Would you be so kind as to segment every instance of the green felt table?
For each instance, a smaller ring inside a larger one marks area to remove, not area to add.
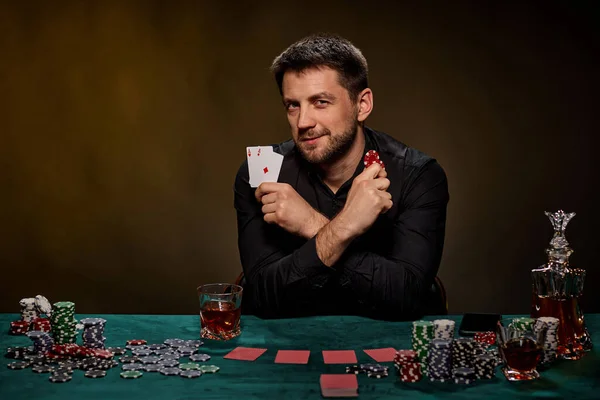
[[[126,380],[119,377],[118,368],[109,371],[107,377],[100,379],[85,378],[82,371],[76,371],[71,382],[58,384],[49,382],[48,375],[34,373],[30,369],[16,370],[0,367],[0,399],[78,399],[122,399],[135,400],[166,399],[320,399],[319,375],[325,373],[344,373],[344,365],[327,365],[323,363],[322,350],[355,349],[359,362],[374,362],[361,350],[381,347],[410,348],[411,322],[386,322],[348,316],[334,316],[276,320],[263,320],[249,316],[242,316],[242,336],[227,342],[205,341],[202,351],[213,356],[209,362],[221,367],[220,372],[193,379],[149,373],[138,379]],[[492,398],[538,398],[567,399],[600,398],[600,358],[596,347],[579,361],[559,361],[542,373],[542,377],[537,381],[513,383],[506,381],[498,368],[494,379],[467,386],[445,383],[432,383],[426,380],[411,384],[399,382],[393,374],[383,379],[374,379],[359,374],[359,398],[367,399],[408,398],[412,399],[457,398],[473,399]],[[128,339],[145,339],[150,343],[161,343],[168,338],[195,339],[199,337],[199,317],[167,315],[93,315],[107,319],[105,334],[107,346],[123,346]],[[311,351],[309,363],[305,365],[274,364],[277,349],[307,349]],[[18,319],[18,314],[0,314],[0,326],[4,327],[0,336],[1,347],[30,345],[31,341],[26,336],[12,336],[7,333],[9,322]],[[254,362],[227,360],[222,357],[236,346],[268,348],[267,352]],[[600,314],[586,315],[586,322],[596,345],[600,345]],[[448,317],[460,322],[461,315]],[[90,316],[78,314],[78,319]],[[5,364],[11,361],[3,357]]]

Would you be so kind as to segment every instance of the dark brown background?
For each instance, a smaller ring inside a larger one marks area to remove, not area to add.
[[[33,2],[5,1],[0,4],[0,255],[1,269],[0,312],[18,312],[18,299],[44,293],[51,301],[72,300],[80,313],[196,313],[195,287],[202,282],[233,281],[240,270],[231,186],[247,145],[264,145],[288,139],[289,131],[278,93],[268,68],[273,58],[294,40],[317,31],[337,32],[353,41],[367,56],[376,105],[369,124],[437,158],[448,174],[451,194],[447,225],[447,241],[440,273],[448,291],[450,311],[528,312],[530,300],[530,270],[546,261],[544,251],[553,231],[543,211],[561,209],[578,212],[566,233],[574,249],[573,264],[587,269],[586,312],[600,311],[598,249],[597,141],[598,127],[598,13],[593,3],[549,2],[509,4],[505,2],[402,2],[398,4],[360,1],[278,2],[189,2],[181,1]]]

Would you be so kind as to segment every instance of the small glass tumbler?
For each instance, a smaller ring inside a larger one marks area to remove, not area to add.
[[[518,381],[531,380],[539,378],[539,374],[536,368],[542,356],[545,337],[545,331],[534,331],[535,318],[509,318],[498,321],[497,334],[497,341],[499,349],[504,365],[502,371],[508,381]]]
[[[237,285],[226,283],[216,283],[198,286],[197,290],[200,304],[200,316],[201,338],[217,340],[229,340],[240,335],[241,331],[240,328],[241,306],[243,288]]]

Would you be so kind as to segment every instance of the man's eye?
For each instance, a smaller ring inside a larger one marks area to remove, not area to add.
[[[297,108],[297,104],[292,103],[288,103],[287,105],[286,103],[286,109],[288,110],[292,110],[296,108]]]
[[[316,102],[318,106],[325,106],[330,103],[329,102],[325,100],[317,100],[317,102]]]

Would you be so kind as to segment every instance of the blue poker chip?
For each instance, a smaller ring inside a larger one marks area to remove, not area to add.
[[[378,379],[388,377],[388,373],[387,371],[383,372],[379,372],[367,371],[367,375],[369,378]]]
[[[110,348],[106,348],[115,355],[123,355],[126,353],[126,349],[121,347],[108,347]]]
[[[193,354],[198,350],[194,347],[178,347],[177,350],[180,354],[184,356],[188,356]]]
[[[160,360],[158,364],[166,368],[169,368],[176,367],[179,365],[179,361],[175,360]]]
[[[136,349],[132,349],[131,351],[134,356],[138,356],[142,357],[149,356],[151,355],[152,351],[148,349],[142,349],[140,350]]]
[[[27,337],[33,340],[35,339],[39,339],[43,337],[47,336],[47,334],[46,332],[38,331],[30,331],[26,333],[26,335]]]
[[[84,373],[84,375],[85,377],[90,378],[102,378],[106,376],[106,371],[102,370],[89,370]]]
[[[357,375],[363,372],[359,366],[360,365],[354,365],[350,366],[347,366],[346,369],[346,373],[350,374],[354,374]]]
[[[49,374],[50,372],[54,372],[54,367],[52,367],[49,365],[35,365],[30,369],[34,372],[40,374]]]
[[[125,371],[139,371],[143,370],[144,366],[144,364],[138,363],[132,363],[128,364],[123,364],[122,366],[122,370]]]
[[[73,374],[73,370],[69,368],[63,367],[49,367],[53,369],[52,370],[51,372],[56,375]],[[43,366],[35,366],[37,367],[32,367],[32,369],[36,368],[45,367]],[[43,371],[44,374],[47,371]]]
[[[172,339],[166,339],[163,343],[169,346],[174,347],[180,347],[185,345],[185,340],[174,338],[170,338]]]
[[[182,356],[182,355],[176,352],[174,353],[168,353],[160,354],[159,357],[163,360],[178,360],[183,357]]]
[[[207,354],[193,354],[189,356],[189,360],[195,362],[205,362],[211,359],[211,356]]]
[[[179,375],[186,378],[197,378],[202,376],[203,375],[202,371],[198,370],[183,370],[185,371],[181,371]]]
[[[169,348],[165,348],[165,349],[152,350],[152,354],[159,356],[161,356],[167,354],[175,354],[173,349]],[[178,352],[177,355],[179,356]]]
[[[179,375],[182,371],[181,369],[172,367],[173,368],[163,368],[159,370],[160,373],[164,375],[171,376]]]
[[[143,364],[155,364],[159,363],[160,359],[158,356],[147,356],[143,357],[140,357],[140,362]]]
[[[62,383],[69,382],[71,379],[72,381],[72,375],[66,374],[51,374],[49,377],[49,381],[53,383]]]
[[[204,343],[202,340],[195,339],[197,340],[185,340],[183,345],[186,347],[196,347],[196,348],[201,346],[205,344]]]
[[[91,326],[102,325],[106,323],[107,322],[105,319],[99,318],[85,318],[79,321],[79,322],[85,326]]]
[[[160,372],[161,369],[165,368],[165,367],[159,364],[146,364],[145,366],[144,364],[143,370],[146,372]]]

